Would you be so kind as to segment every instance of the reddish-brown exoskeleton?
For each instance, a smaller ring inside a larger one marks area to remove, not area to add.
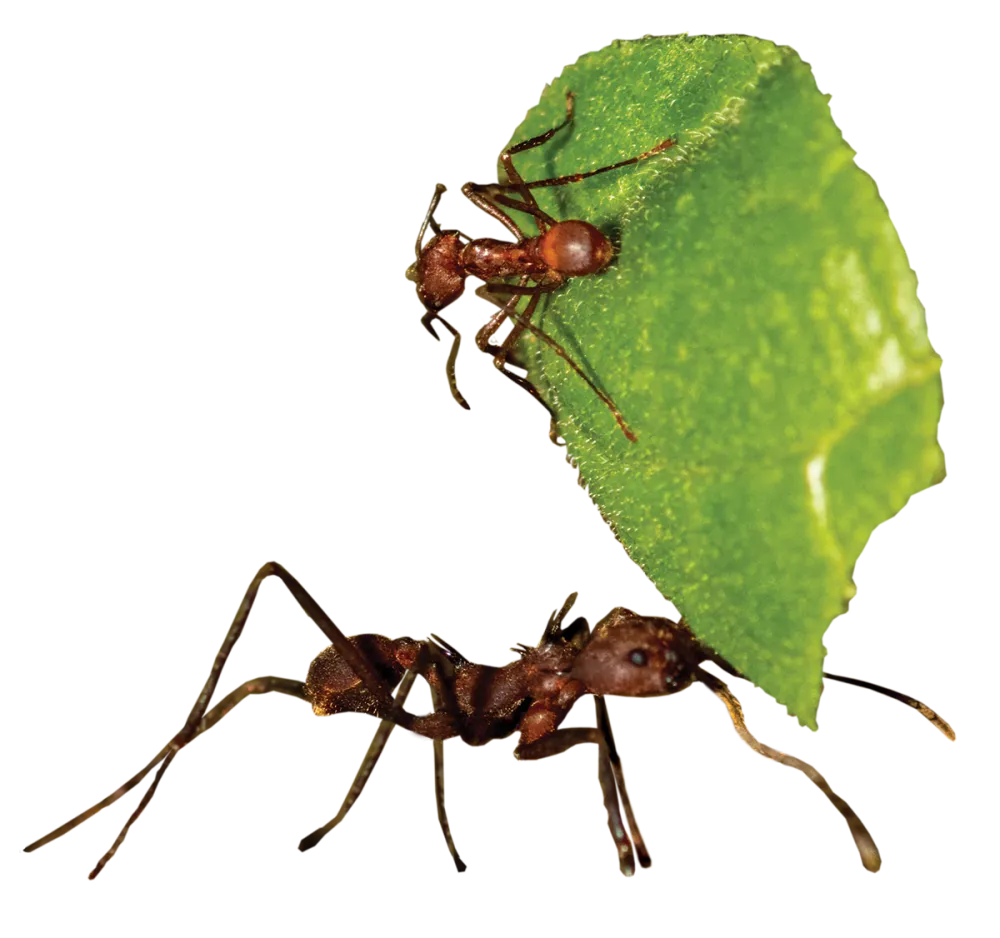
[[[634,157],[590,171],[525,182],[513,164],[514,155],[544,144],[573,120],[573,94],[566,97],[566,120],[555,128],[503,151],[500,159],[508,184],[479,185],[468,182],[461,191],[478,207],[501,222],[518,240],[512,243],[491,238],[471,239],[457,230],[442,230],[433,217],[445,187],[438,183],[416,240],[416,260],[407,271],[407,277],[416,282],[417,293],[426,310],[421,322],[436,339],[433,321],[440,321],[454,338],[446,369],[453,398],[464,408],[470,407],[456,385],[455,366],[461,335],[440,313],[463,293],[466,278],[473,275],[486,283],[475,292],[501,307],[475,337],[479,349],[494,356],[495,366],[549,409],[532,384],[524,377],[506,368],[517,342],[525,330],[532,332],[565,360],[610,410],[626,437],[634,442],[636,438],[612,399],[592,381],[562,347],[530,321],[541,296],[559,289],[569,278],[599,273],[610,264],[614,251],[610,240],[589,222],[579,219],[558,221],[540,209],[531,189],[565,185],[640,162],[674,145],[671,138]],[[529,237],[508,213],[510,209],[533,216],[540,234]],[[514,321],[513,328],[500,345],[490,340],[508,318]],[[523,295],[531,297],[522,312],[515,308]],[[428,225],[435,235],[424,245],[423,241]],[[558,438],[552,411],[551,439]]]
[[[740,704],[725,683],[699,666],[709,660],[737,678],[743,676],[695,638],[686,625],[665,618],[641,616],[621,607],[613,610],[591,631],[582,617],[563,629],[562,622],[577,596],[573,593],[550,619],[537,646],[518,646],[519,659],[500,668],[474,664],[435,635],[428,640],[392,639],[371,633],[347,638],[303,588],[280,564],[268,563],[254,577],[215,660],[208,679],[180,732],[138,773],[108,797],[28,847],[27,853],[53,841],[123,796],[159,764],[154,780],[113,844],[89,876],[94,878],[119,848],[130,827],[150,801],[167,767],[182,748],[214,725],[247,696],[275,691],[308,701],[317,715],[360,711],[380,718],[381,724],[337,816],[299,842],[300,851],[313,847],[342,820],[362,791],[395,725],[433,739],[437,809],[440,825],[458,871],[466,869],[453,843],[444,807],[443,741],[456,736],[473,746],[518,733],[517,759],[542,759],[582,743],[597,745],[600,783],[622,873],[634,873],[636,854],[643,868],[651,862],[633,815],[603,696],[661,696],[675,693],[699,681],[723,700],[739,735],[758,753],[804,772],[819,787],[846,819],[866,869],[876,872],[881,864],[877,848],[859,818],[812,766],[758,742],[745,727]],[[306,682],[266,676],[244,684],[208,710],[223,667],[244,626],[263,579],[277,575],[332,644],[311,663]],[[917,709],[952,740],[955,734],[944,720],[916,699],[867,682],[825,674],[829,678],[887,694]],[[576,701],[593,694],[596,708],[596,728],[559,728]],[[430,685],[434,712],[415,716],[402,707],[417,675]],[[622,824],[622,807],[629,827]]]

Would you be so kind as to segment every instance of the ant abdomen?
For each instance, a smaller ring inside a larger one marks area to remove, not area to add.
[[[343,712],[379,713],[379,703],[332,644],[318,655],[311,663],[305,685],[305,694],[316,715],[328,715]],[[407,669],[414,663],[421,644],[409,638],[391,639],[375,634],[362,634],[348,639],[371,664],[379,677],[391,687],[396,687]]]
[[[567,220],[556,224],[540,237],[540,253],[547,267],[567,276],[578,276],[596,273],[604,269],[611,261],[613,254],[611,242],[594,226],[583,220]]]

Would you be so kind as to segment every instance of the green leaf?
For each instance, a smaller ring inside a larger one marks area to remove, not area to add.
[[[525,180],[595,169],[637,154],[672,136],[677,145],[637,165],[569,185],[534,190],[542,208],[557,218],[587,218],[611,237],[619,253],[603,275],[577,278],[541,305],[535,319],[612,396],[639,439],[630,445],[598,397],[543,343],[529,335],[519,350],[533,381],[558,415],[559,428],[595,502],[628,552],[681,611],[699,636],[813,729],[822,684],[823,632],[853,596],[852,567],[874,527],[903,507],[910,495],[944,478],[944,462],[935,434],[942,403],[938,358],[930,345],[912,271],[872,179],[857,167],[808,68],[791,49],[744,36],[677,37],[615,43],[565,69],[514,134],[512,143],[540,133],[562,121],[566,90],[576,93],[576,120],[546,144],[515,157]]]

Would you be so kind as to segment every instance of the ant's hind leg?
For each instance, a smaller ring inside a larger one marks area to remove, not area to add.
[[[273,692],[277,692],[307,700],[303,682],[279,677],[262,677],[245,683],[228,695],[206,714],[199,724],[192,738],[199,736],[213,726],[248,696]],[[177,738],[175,737],[139,772],[110,795],[57,829],[24,848],[25,852],[31,852],[57,839],[116,801],[141,782],[149,772],[168,757]],[[124,830],[114,847],[93,872],[91,878],[96,875],[113,854],[124,837]],[[136,811],[126,826],[125,831],[139,815]]]
[[[369,711],[384,718],[393,713],[394,704],[391,691],[370,662],[338,628],[295,578],[277,563],[271,562],[260,569],[249,586],[213,664],[210,674],[183,727],[168,745],[166,753],[152,762],[140,775],[138,781],[162,758],[162,762],[151,784],[136,810],[126,823],[112,847],[98,863],[89,878],[97,876],[120,846],[132,824],[136,821],[153,797],[161,779],[178,752],[197,735],[226,662],[245,625],[261,584],[267,577],[278,576],[305,612],[323,632],[351,670],[357,675],[369,697]]]

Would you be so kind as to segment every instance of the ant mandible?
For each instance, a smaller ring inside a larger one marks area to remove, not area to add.
[[[542,210],[530,190],[569,184],[640,162],[675,145],[671,138],[634,157],[597,169],[525,183],[513,164],[513,156],[544,144],[574,120],[574,94],[566,94],[566,118],[560,125],[505,150],[500,158],[508,184],[465,184],[461,192],[478,207],[499,221],[516,237],[516,244],[491,238],[471,239],[458,230],[442,230],[433,217],[445,187],[438,183],[416,241],[416,261],[407,269],[406,277],[415,282],[418,295],[426,311],[420,322],[439,340],[432,322],[439,321],[454,337],[445,372],[454,398],[464,409],[470,407],[456,385],[455,364],[461,339],[456,329],[439,314],[463,293],[467,276],[474,276],[486,282],[475,293],[501,307],[476,335],[478,349],[493,356],[495,367],[544,405],[552,417],[550,438],[557,443],[555,416],[530,381],[506,367],[520,335],[527,330],[543,341],[577,373],[609,409],[626,437],[634,443],[637,439],[610,396],[599,388],[559,344],[530,321],[541,296],[559,289],[569,278],[599,273],[609,265],[614,254],[612,243],[596,227],[580,219],[558,221]],[[522,211],[534,218],[540,234],[528,237],[506,210]],[[490,340],[509,317],[515,323],[501,345]],[[516,305],[524,294],[530,297],[524,310],[519,312]],[[422,243],[428,226],[435,232],[430,241]]]
[[[671,695],[697,682],[705,685],[722,700],[739,735],[755,752],[805,773],[846,819],[866,870],[878,871],[881,861],[876,845],[858,817],[811,765],[759,743],[745,726],[740,703],[724,682],[699,666],[708,660],[735,677],[745,677],[697,639],[683,622],[639,615],[621,607],[612,610],[592,631],[583,617],[562,628],[563,620],[576,599],[575,593],[550,617],[538,645],[514,647],[520,658],[502,668],[474,664],[436,635],[425,641],[368,634],[346,637],[293,576],[277,563],[268,563],[254,576],[185,725],[141,771],[103,800],[25,849],[27,853],[55,840],[126,794],[159,764],[152,783],[109,850],[89,875],[92,880],[115,854],[129,830],[151,800],[165,772],[180,750],[223,718],[247,696],[275,691],[307,701],[317,716],[356,711],[378,717],[382,721],[337,816],[299,842],[302,852],[314,846],[342,820],[360,795],[395,725],[433,740],[437,813],[444,838],[459,873],[466,869],[454,845],[444,806],[443,741],[456,736],[472,746],[520,733],[514,756],[522,760],[552,757],[584,742],[597,745],[600,786],[622,873],[632,875],[636,857],[644,868],[651,862],[632,810],[604,699],[605,694],[639,697]],[[209,705],[228,657],[244,627],[263,579],[276,575],[332,643],[311,663],[306,681],[264,676],[241,685],[210,710]],[[950,726],[927,706],[906,695],[856,679],[824,674],[826,678],[863,687],[892,697],[914,707],[950,739],[956,738]],[[559,728],[574,704],[588,694],[595,697],[596,728]],[[402,706],[417,675],[430,685],[433,713],[417,716]],[[622,824],[623,807],[628,829]]]

